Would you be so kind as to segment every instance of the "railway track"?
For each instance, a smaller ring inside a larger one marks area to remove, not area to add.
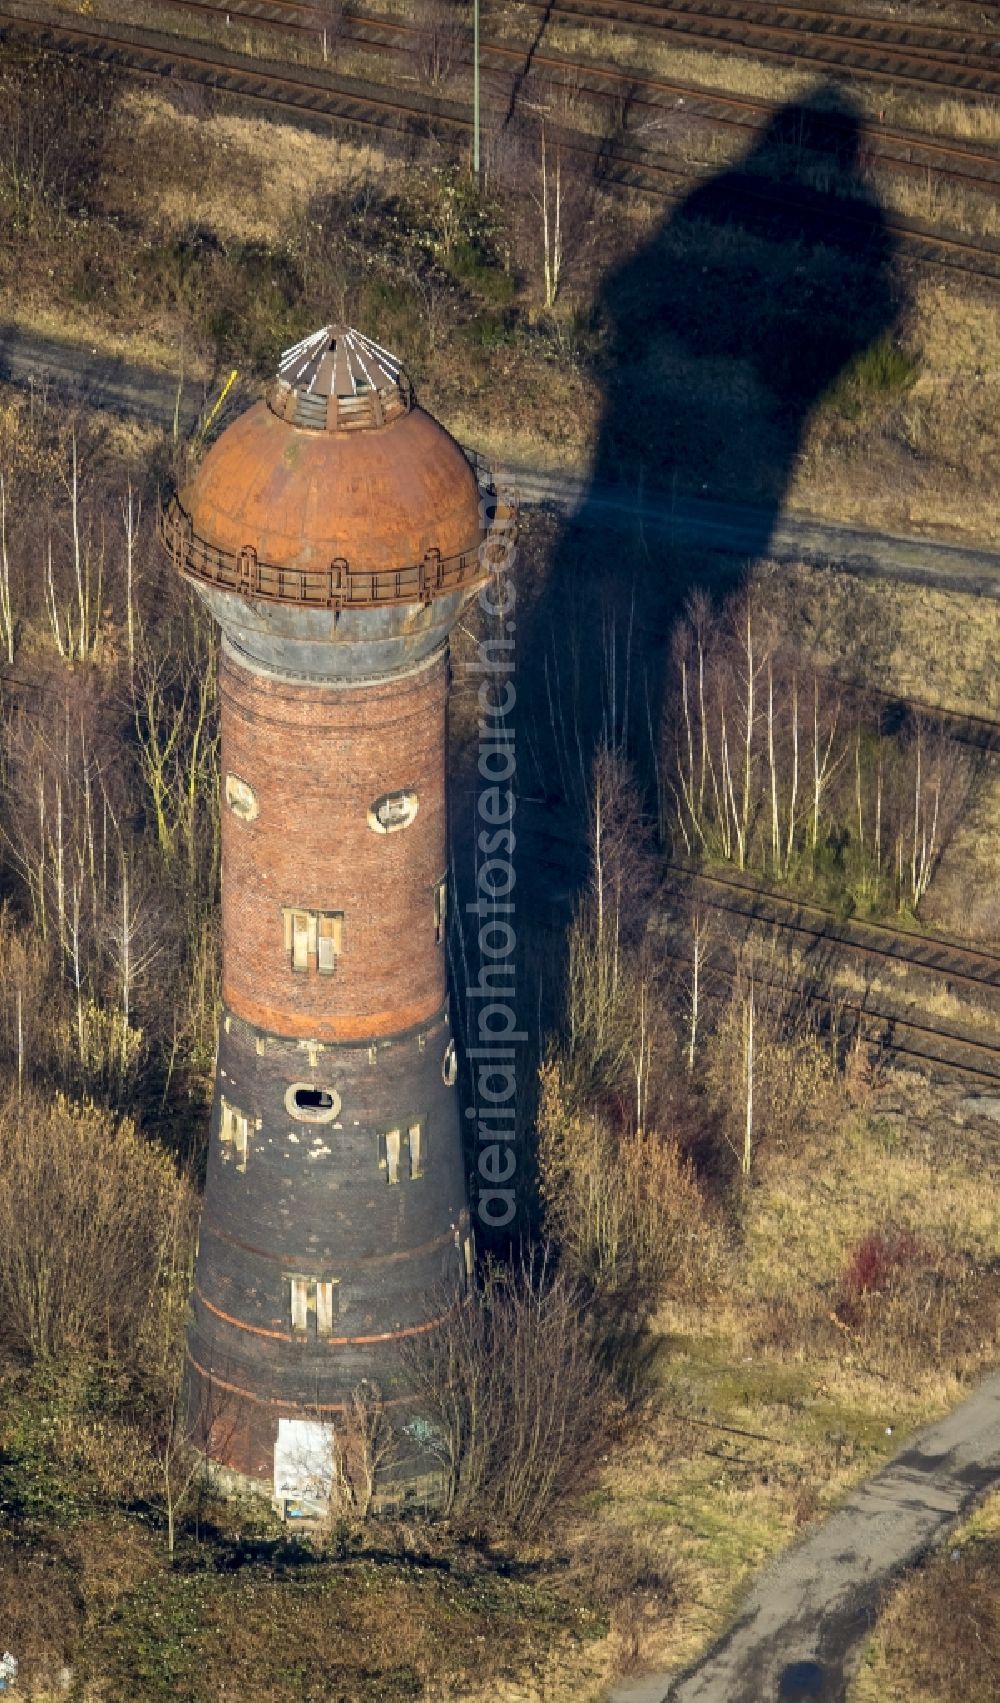
[[[931,973],[950,983],[987,992],[1000,992],[1000,951],[969,947],[966,943],[874,921],[841,920],[833,911],[814,903],[791,898],[742,876],[700,872],[692,873],[672,866],[671,873],[679,876],[678,894],[694,904],[700,899],[715,910],[749,920],[762,922],[816,946],[820,944],[847,948],[853,956]]]
[[[591,25],[602,22],[640,33],[654,33],[684,46],[712,52],[736,50],[762,61],[837,75],[845,73],[895,87],[929,92],[992,98],[1000,94],[1000,56],[991,46],[1000,33],[938,25],[904,25],[871,16],[776,4],[769,0],[585,0],[524,0],[527,9],[549,19]]]
[[[810,61],[824,69],[841,69],[906,82],[907,74],[939,92],[942,82],[956,85],[947,92],[996,93],[1000,85],[1000,20],[995,32],[978,27],[926,22],[902,24],[894,19],[803,4],[778,4],[773,0],[554,0],[524,0],[526,10],[541,13],[545,21],[608,22],[642,30],[694,35],[714,48],[735,46],[762,47],[782,57],[821,56]],[[193,0],[169,0],[188,9],[225,14],[303,33],[321,34],[324,26],[323,9],[308,0]],[[987,81],[984,89],[969,83],[979,74]],[[353,11],[345,16],[349,27],[361,17]],[[387,25],[397,20],[384,16]]]
[[[626,100],[630,124],[641,118],[647,131],[684,109],[683,117],[746,137],[763,129],[775,117],[775,105],[766,101],[708,90],[694,84],[535,49],[530,53],[530,70],[558,87],[604,101],[610,109]],[[1000,188],[1000,151],[930,139],[915,132],[862,123],[857,126],[833,112],[821,121],[825,142],[832,152],[839,138],[862,141],[866,163],[903,175],[925,177],[928,173],[962,188],[990,194]],[[349,38],[353,44],[409,57],[418,30],[411,24],[354,13],[349,22]],[[484,40],[480,46],[484,69],[498,68],[508,82],[527,70],[529,59],[523,50],[498,41]],[[210,0],[170,0],[188,7],[213,10]]]
[[[828,947],[831,960],[818,967],[824,976],[837,965],[860,963],[895,966],[908,973],[934,977],[950,991],[957,986],[982,996],[1000,993],[1000,952],[968,947],[965,943],[873,922],[843,922],[823,907],[794,900],[737,876],[685,872],[673,895],[687,904],[704,904],[713,912],[744,922],[761,924],[810,955]],[[860,1037],[919,1064],[979,1081],[1000,1082],[1000,1022],[996,1041],[895,1008],[881,991],[857,1000],[803,981],[796,970],[794,988],[769,982],[779,993],[792,993],[835,1014],[839,1023],[848,1015]],[[717,952],[711,968],[731,981],[736,968],[719,960]],[[680,954],[667,953],[674,961],[683,962]],[[656,926],[667,932],[667,919]]]
[[[880,923],[845,922],[821,906],[794,900],[739,875],[709,874],[671,865],[667,878],[673,882],[651,924],[662,959],[681,970],[690,968],[690,956],[676,947],[677,905],[699,904],[740,924],[759,923],[816,960],[816,975],[812,981],[798,969],[791,980],[760,982],[785,997],[797,998],[828,1011],[838,1023],[849,1017],[857,1034],[895,1056],[980,1082],[1000,1083],[1000,1018],[996,1040],[926,1019],[926,1015],[895,1008],[884,992],[870,992],[861,999],[839,993],[830,986],[830,972],[840,963],[891,965],[918,977],[933,977],[940,985],[962,988],[981,1000],[1000,995],[1000,951],[969,947],[966,943]],[[586,877],[587,855],[584,844],[529,821],[524,825],[519,841],[524,865],[555,871],[575,890]],[[732,942],[715,941],[706,969],[727,984],[736,976]],[[824,946],[830,949],[823,963],[819,961]]]
[[[858,1038],[889,1056],[930,1069],[933,1073],[954,1076],[983,1085],[1000,1083],[1000,1047],[972,1036],[884,1011],[811,988],[789,988],[787,984],[759,979],[757,985],[784,997],[793,993],[807,1004],[826,1010],[842,1030],[845,1019],[849,1019]],[[705,969],[725,984],[733,984],[737,970],[716,960]],[[687,961],[679,954],[668,950],[663,953],[667,961],[683,970]]]
[[[642,117],[645,130],[655,130],[667,114],[677,115],[683,106],[685,122],[693,120],[745,137],[763,129],[775,114],[773,103],[709,90],[684,81],[653,76],[645,72],[577,59],[536,48],[530,52],[530,69],[559,86],[604,102],[610,110],[627,98],[630,122]],[[926,138],[914,132],[863,123],[859,131],[866,162],[903,176],[933,177],[964,189],[987,193],[1000,189],[1000,152]],[[316,36],[316,9],[302,0],[244,0],[226,6],[223,0],[163,0],[187,12],[265,23],[303,35]],[[351,44],[409,60],[420,35],[419,27],[400,19],[354,11],[345,19],[341,29]],[[481,57],[485,72],[497,72],[509,84],[529,68],[529,56],[524,49],[496,40],[482,40]],[[833,112],[823,124],[832,144],[851,127]],[[471,43],[462,63],[471,64]]]
[[[0,9],[0,38],[20,40],[49,51],[85,55],[125,70],[150,77],[180,77],[249,102],[329,124],[345,124],[364,130],[446,134],[463,141],[472,131],[466,108],[416,92],[400,98],[356,80],[301,68],[294,73],[206,45],[178,44],[175,40],[137,31],[124,35],[93,19],[83,23],[34,18]],[[864,242],[880,230],[897,241],[913,260],[994,283],[1000,280],[1000,241],[939,231],[921,221],[885,214],[875,205],[801,190],[787,183],[771,183],[758,173],[730,171],[727,176],[732,195],[773,217],[786,235],[793,215],[802,234],[824,241],[834,226]],[[648,151],[621,141],[611,147],[597,140],[553,127],[551,137],[564,153],[585,160],[607,191],[637,190],[669,204],[681,201],[699,179]]]

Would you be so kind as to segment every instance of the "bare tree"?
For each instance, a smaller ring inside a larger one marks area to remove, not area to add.
[[[214,625],[191,604],[183,622],[161,635],[155,645],[143,634],[136,661],[133,709],[142,771],[152,809],[157,843],[168,864],[179,862],[192,883],[199,882],[214,894],[218,862],[218,843],[216,802],[218,782],[218,728],[215,661],[217,642]]]
[[[13,662],[14,655],[15,626],[12,609],[10,581],[10,563],[8,549],[6,489],[3,472],[0,470],[0,639],[8,662]]]
[[[342,33],[344,18],[344,7],[343,0],[315,0],[314,9],[318,17],[322,52],[324,61],[328,60],[330,52]]]
[[[554,306],[559,293],[563,268],[563,243],[562,222],[563,202],[561,156],[558,144],[554,151],[554,163],[551,171],[547,160],[545,126],[543,121],[540,130],[540,173],[541,185],[540,208],[542,225],[544,304],[548,310]]]
[[[350,1507],[364,1520],[371,1510],[380,1473],[390,1464],[396,1454],[397,1440],[387,1416],[380,1387],[368,1380],[362,1380],[353,1390],[342,1422],[337,1428],[335,1443],[335,1461],[336,1477],[342,1495]]]
[[[688,1036],[685,1052],[689,1076],[694,1074],[704,998],[703,986],[706,960],[713,933],[710,914],[696,905],[692,912],[689,927],[689,934],[691,950],[690,963],[691,967],[687,995],[687,1026]]]
[[[189,1273],[193,1240],[193,1196],[165,1152],[107,1113],[26,1090],[20,1102],[13,1098],[0,1106],[0,1302],[8,1336],[36,1359],[50,1359],[71,1351],[117,1352],[126,1364],[163,1331],[164,1307]]]
[[[582,1289],[544,1260],[536,1267],[490,1270],[483,1291],[451,1307],[443,1324],[432,1334],[412,1341],[404,1355],[408,1377],[415,1389],[445,1474],[447,1508],[467,1521],[529,1536],[543,1525],[554,1506],[581,1486],[606,1444],[613,1407],[607,1376],[601,1369]]]
[[[732,1153],[744,1179],[751,1175],[762,1145],[791,1139],[803,1122],[822,1108],[833,1070],[833,1061],[817,1032],[815,1014],[773,939],[765,940],[752,936],[738,947],[731,988],[704,1049],[704,1080],[718,1114],[718,1130]]]
[[[968,756],[957,749],[945,730],[919,713],[913,720],[906,747],[910,771],[911,817],[901,830],[901,844],[907,845],[906,884],[908,901],[915,910],[926,893],[943,848],[955,826],[968,795],[971,778]]]
[[[74,432],[71,441],[70,475],[64,481],[70,504],[70,526],[72,557],[72,588],[68,598],[61,605],[54,577],[52,539],[50,534],[47,546],[45,582],[46,601],[51,631],[60,655],[70,663],[95,656],[99,642],[103,610],[104,540],[95,543],[90,526],[84,528],[81,516],[77,440]]]
[[[567,985],[567,1047],[581,1097],[627,1085],[639,1126],[645,1121],[650,1075],[662,1035],[662,1012],[653,992],[657,972],[644,930],[653,877],[648,836],[631,770],[620,752],[601,746],[592,766],[590,794],[590,882],[570,930]]]
[[[130,480],[126,496],[121,505],[125,551],[125,575],[126,627],[129,673],[129,681],[133,679],[135,663],[135,614],[134,591],[134,563],[142,509],[141,502],[135,499]]]
[[[417,30],[416,62],[423,80],[435,89],[447,82],[460,58],[467,31],[463,8],[453,0],[419,0],[414,13]]]

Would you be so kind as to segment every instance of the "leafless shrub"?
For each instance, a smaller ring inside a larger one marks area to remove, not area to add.
[[[555,1506],[584,1482],[608,1441],[614,1406],[610,1382],[601,1366],[581,1287],[545,1259],[537,1267],[491,1269],[483,1289],[452,1309],[444,1326],[405,1352],[407,1371],[432,1430],[433,1444],[444,1468],[447,1509],[467,1524],[530,1536],[541,1527]]]
[[[639,1314],[670,1284],[686,1291],[696,1287],[710,1271],[715,1261],[715,1242],[699,1187],[691,1168],[674,1143],[651,1130],[617,1131],[597,1111],[574,1108],[558,1063],[551,1059],[543,1068],[538,1118],[540,1186],[546,1209],[546,1226],[571,1270],[599,1297],[630,1298]]]
[[[28,1091],[0,1106],[0,1317],[11,1344],[39,1360],[75,1353],[115,1354],[124,1365],[133,1361],[145,1345],[157,1361],[173,1358],[178,1320],[183,1317],[193,1238],[193,1196],[166,1153],[141,1137],[129,1121],[117,1123],[108,1113]]]
[[[341,1500],[350,1510],[365,1520],[371,1511],[378,1476],[392,1460],[396,1450],[396,1437],[386,1414],[384,1402],[380,1388],[369,1380],[363,1380],[353,1389],[345,1414],[335,1430],[335,1485]]]
[[[435,90],[447,82],[460,60],[463,45],[468,34],[464,9],[454,0],[419,0],[414,12],[418,33],[415,52],[417,65],[422,79]]]

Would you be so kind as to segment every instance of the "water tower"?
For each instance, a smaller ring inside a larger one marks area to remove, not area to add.
[[[188,1411],[217,1467],[283,1495],[281,1452],[339,1423],[361,1379],[377,1383],[402,1432],[409,1407],[399,1345],[433,1329],[470,1274],[473,1260],[447,991],[446,712],[449,632],[463,606],[490,574],[501,517],[461,448],[416,402],[400,362],[357,330],[327,326],[285,353],[269,397],[247,409],[215,441],[191,482],[162,511],[160,532],[178,571],[194,586],[220,627],[223,1005],[206,1190],[188,1345]],[[419,1472],[419,1448],[407,1455],[405,1435],[396,1477]]]

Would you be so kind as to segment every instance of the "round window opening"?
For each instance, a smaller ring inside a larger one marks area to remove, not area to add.
[[[227,773],[225,780],[225,796],[228,807],[236,816],[245,821],[253,821],[259,813],[259,805],[256,793],[250,784],[241,777],[232,773]]]
[[[340,1094],[334,1089],[317,1087],[309,1083],[299,1083],[290,1085],[285,1096],[285,1106],[290,1115],[301,1120],[322,1123],[330,1122],[339,1115],[342,1103]]]
[[[454,1085],[457,1079],[458,1072],[457,1051],[454,1040],[450,1040],[445,1050],[442,1062],[442,1077],[445,1085],[450,1087]]]
[[[368,824],[376,833],[389,834],[408,827],[413,821],[418,809],[418,797],[416,791],[404,789],[383,795],[374,801],[368,812]]]

